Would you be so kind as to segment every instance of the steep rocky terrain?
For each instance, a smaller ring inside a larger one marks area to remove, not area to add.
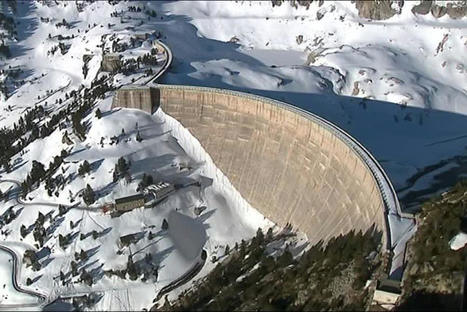
[[[467,248],[462,245],[454,249],[452,244],[457,234],[467,232],[466,222],[467,214],[467,182],[462,181],[450,190],[424,204],[421,211],[417,216],[418,229],[408,246],[408,264],[403,281],[403,287],[404,295],[400,309],[441,310],[457,310],[461,308],[464,278],[467,273]]]

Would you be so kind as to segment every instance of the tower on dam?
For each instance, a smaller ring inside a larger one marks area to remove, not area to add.
[[[357,141],[325,120],[281,102],[238,92],[208,88],[158,85],[158,88],[128,87],[119,89],[111,107],[138,108],[150,113],[161,107],[165,113],[179,121],[198,140],[217,166],[246,200],[269,219],[281,225],[289,223],[306,234],[311,244],[321,240],[326,241],[333,237],[355,230],[365,231],[373,226],[384,233],[383,244],[388,244],[386,210],[390,196],[377,175],[371,156]]]
[[[118,90],[117,95],[113,99],[112,108],[121,107],[139,109],[151,114],[156,111],[159,106],[160,93],[159,89],[136,85],[129,85],[125,86]]]

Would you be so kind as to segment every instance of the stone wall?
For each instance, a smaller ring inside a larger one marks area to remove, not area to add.
[[[101,64],[101,70],[107,72],[115,72],[120,68],[122,63],[118,54],[105,54],[103,57]]]
[[[383,200],[381,190],[368,166],[352,148],[330,130],[304,115],[282,106],[272,104],[265,99],[257,98],[236,93],[220,92],[193,87],[183,88],[160,86],[160,105],[164,112],[176,119],[196,137],[215,163],[247,201],[264,215],[280,225],[288,223],[306,233],[311,243],[327,239],[352,230],[366,230],[374,224],[380,230],[384,231],[383,240],[386,241],[385,204]]]
[[[119,90],[113,100],[112,104],[112,108],[121,107],[132,108],[139,109],[151,113],[158,107],[159,90],[158,89],[141,86],[142,87],[125,87]]]

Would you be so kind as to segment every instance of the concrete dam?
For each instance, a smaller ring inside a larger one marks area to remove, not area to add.
[[[306,234],[311,244],[353,231],[364,231],[374,226],[383,233],[383,249],[390,249],[391,245],[387,217],[388,211],[400,211],[399,203],[389,180],[381,167],[371,154],[357,141],[338,127],[319,117],[285,103],[241,92],[200,87],[158,85],[154,88],[143,87],[125,88],[118,90],[112,106],[142,109],[150,113],[161,107],[164,112],[176,119],[196,137],[217,166],[246,200],[266,217],[282,226],[288,223]]]

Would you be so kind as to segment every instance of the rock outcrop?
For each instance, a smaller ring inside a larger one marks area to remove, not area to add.
[[[425,15],[431,13],[435,18],[439,18],[447,14],[450,18],[455,19],[459,19],[467,15],[467,1],[461,1],[449,3],[445,6],[440,5],[436,3],[436,1],[427,0],[423,0],[417,5],[412,8],[412,12],[415,14]]]
[[[394,16],[397,12],[393,7],[393,3],[396,1],[388,0],[380,0],[372,1],[356,0],[356,7],[359,13],[359,17],[375,20],[384,20]],[[400,8],[403,4],[399,4]]]
[[[404,0],[358,0],[354,1],[360,17],[375,20],[385,20],[395,15],[400,13],[404,4]],[[453,19],[460,19],[467,15],[467,0],[455,1],[444,4],[444,2],[438,2],[431,0],[420,0],[419,4],[412,7],[412,13],[418,15],[425,15],[430,14],[436,18],[440,18],[446,15]],[[314,0],[292,0],[288,1],[282,0],[271,0],[272,6],[280,6],[284,2],[288,2],[292,7],[304,6],[308,8],[313,1]],[[319,1],[319,7],[323,4],[322,0]]]

